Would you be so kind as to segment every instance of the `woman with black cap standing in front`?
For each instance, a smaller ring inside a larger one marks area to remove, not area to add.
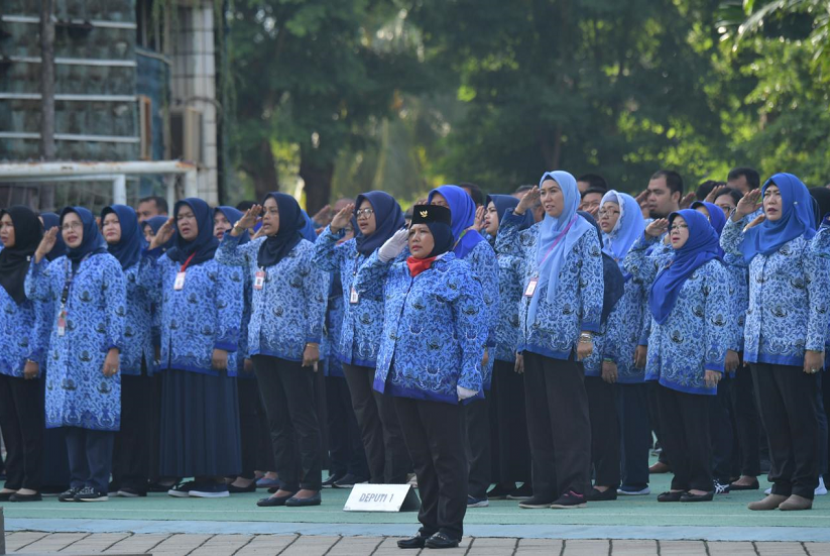
[[[488,334],[487,314],[481,303],[481,288],[469,265],[451,253],[453,241],[450,212],[444,206],[415,206],[411,230],[396,232],[359,271],[355,287],[359,294],[382,287],[386,298],[384,324],[374,388],[393,396],[405,439],[416,473],[422,503],[418,518],[422,526],[417,536],[397,542],[400,548],[449,548],[458,546],[463,534],[463,521],[467,507],[467,465],[463,410],[458,401],[483,396],[481,363]],[[406,246],[407,236],[410,255],[405,261],[397,258]]]
[[[93,214],[83,207],[66,207],[61,214],[60,228],[68,253],[47,264],[43,261],[56,244],[58,227],[45,232],[26,277],[26,295],[31,299],[44,301],[57,299],[47,358],[46,423],[47,428],[65,427],[70,468],[70,489],[59,496],[60,501],[98,502],[108,500],[108,482],[110,477],[115,433],[120,427],[120,352],[123,348],[126,311],[126,282],[119,261],[107,252],[106,243],[100,233]]]
[[[328,277],[312,263],[313,244],[299,235],[306,221],[295,198],[279,192],[268,194],[262,206],[253,206],[225,235],[217,255],[217,262],[234,267],[247,266],[254,277],[251,321],[249,325],[249,347],[268,418],[280,487],[271,497],[261,499],[257,505],[298,507],[321,504],[322,462],[321,428],[317,416],[315,386],[320,343],[322,339],[328,289]],[[239,238],[255,224],[262,213],[262,236],[240,247]]]
[[[224,477],[240,473],[239,415],[236,384],[238,339],[243,305],[243,275],[241,269],[224,269],[213,258],[219,243],[213,235],[213,212],[203,200],[189,197],[176,203],[173,217],[161,227],[149,246],[151,255],[160,256],[160,247],[172,237],[174,222],[177,230],[175,246],[158,260],[155,277],[161,303],[161,361],[159,366],[163,381],[160,453],[160,476],[165,477],[194,477],[194,481],[179,484],[167,491],[171,497],[226,498],[229,493]]]
[[[0,355],[0,426],[7,452],[6,461],[6,483],[0,494],[0,501],[41,501],[43,442],[43,405],[40,374],[46,342],[45,338],[37,336],[36,316],[42,309],[42,304],[33,302],[25,294],[25,279],[32,258],[42,238],[42,226],[34,212],[26,206],[14,206],[0,212],[0,239],[2,246],[0,253]]]

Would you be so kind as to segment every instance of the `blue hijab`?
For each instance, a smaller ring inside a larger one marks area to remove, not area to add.
[[[305,239],[312,242],[315,242],[317,238],[316,227],[312,219],[304,210],[300,209],[300,213],[304,220],[302,228],[300,230],[300,235]],[[282,220],[281,223],[282,226]]]
[[[692,209],[696,209],[704,206],[709,214],[709,219],[710,223],[715,230],[718,236],[720,237],[727,220],[722,208],[712,203],[701,201],[696,201],[691,206]]]
[[[485,241],[478,231],[467,230],[474,224],[476,209],[475,201],[461,188],[454,185],[444,185],[432,190],[429,194],[427,202],[429,205],[436,193],[442,195],[447,201],[452,217],[452,231],[456,244],[453,250],[458,258],[463,259],[480,241]]]
[[[634,243],[644,234],[645,224],[639,204],[631,195],[611,190],[602,197],[601,208],[608,202],[616,203],[619,207],[620,213],[618,220],[611,232],[602,236],[603,252],[619,263],[623,260]]]
[[[354,229],[357,251],[365,256],[369,256],[387,240],[405,225],[405,221],[402,210],[396,200],[390,195],[382,191],[371,191],[357,196],[355,203],[355,216],[364,200],[370,203],[374,212],[376,227],[375,231],[368,236],[364,236],[356,224]]]
[[[159,230],[169,218],[168,216],[154,216],[142,222],[142,226],[149,226],[152,230],[154,235],[158,233]],[[177,233],[174,230],[174,235],[166,243],[161,246],[162,252],[165,252],[174,247]]]
[[[547,285],[546,299],[550,303],[554,303],[559,284],[559,274],[574,246],[581,237],[593,229],[592,225],[576,213],[581,200],[576,181],[573,175],[565,171],[554,171],[544,173],[539,182],[540,187],[545,180],[553,180],[560,186],[564,199],[564,206],[560,216],[555,218],[546,214],[540,224],[535,256],[538,267],[539,279],[535,292],[530,302],[528,316],[530,322],[534,322],[539,301],[539,292]],[[575,288],[576,284],[567,284]]]
[[[244,213],[233,207],[229,206],[219,206],[214,211],[214,216],[217,212],[221,212],[232,225],[241,219]],[[238,243],[241,245],[247,243],[250,239],[249,231],[245,230],[241,235]]]
[[[59,232],[56,237],[56,242],[50,253],[46,255],[47,260],[51,261],[66,254],[66,246],[63,240],[61,232]],[[57,213],[50,212],[40,214],[43,221],[44,229],[44,233],[52,228],[60,225],[60,217]]]
[[[213,212],[209,206],[204,200],[197,198],[187,198],[176,203],[174,207],[174,218],[178,215],[179,210],[185,205],[191,208],[196,220],[198,231],[197,237],[191,241],[185,240],[178,231],[178,225],[176,221],[175,247],[167,251],[167,255],[172,261],[184,264],[192,254],[194,256],[188,265],[196,265],[213,259],[214,255],[219,243],[213,234]]]
[[[70,213],[74,213],[78,215],[83,225],[83,235],[81,245],[76,248],[68,248],[66,255],[73,264],[79,264],[86,256],[107,252],[107,246],[105,241],[99,230],[97,223],[93,215],[87,208],[77,207],[65,207],[60,216],[60,224],[62,227],[65,216]]]
[[[659,324],[664,324],[675,305],[681,289],[688,277],[698,268],[711,260],[720,258],[720,248],[718,235],[704,214],[689,208],[672,213],[668,218],[670,225],[677,216],[683,217],[688,227],[689,236],[687,241],[681,248],[677,249],[672,263],[660,271],[653,284],[649,296],[649,306],[654,319]]]
[[[746,231],[741,246],[745,260],[748,264],[757,254],[770,255],[786,243],[798,237],[803,236],[808,240],[815,236],[816,224],[812,199],[807,188],[795,175],[787,173],[780,173],[773,175],[763,186],[761,190],[765,193],[769,185],[775,185],[779,188],[782,198],[782,216],[776,221],[765,220],[760,224]]]
[[[603,275],[604,279],[603,302],[600,323],[604,325],[617,303],[622,298],[624,291],[625,279],[619,265],[613,258],[603,251],[602,255],[603,263]],[[578,211],[578,214],[596,228],[598,239],[602,242],[602,231],[599,225],[590,214],[584,211]]]
[[[144,242],[143,234],[139,230],[138,222],[136,213],[134,209],[128,206],[117,204],[105,207],[102,211],[101,215],[102,227],[104,218],[107,214],[112,213],[117,216],[121,230],[121,238],[117,244],[108,245],[108,251],[120,261],[122,270],[126,270],[139,262]]]
[[[258,253],[257,264],[261,267],[269,267],[277,264],[303,239],[301,231],[306,224],[306,216],[293,196],[278,192],[272,192],[266,196],[266,200],[271,197],[276,201],[279,211],[279,228],[276,234],[267,237],[260,247]]]

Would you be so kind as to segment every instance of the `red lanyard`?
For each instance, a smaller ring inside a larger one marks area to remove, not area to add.
[[[181,267],[180,272],[185,272],[187,267],[195,255],[195,252],[189,256],[185,262]]]

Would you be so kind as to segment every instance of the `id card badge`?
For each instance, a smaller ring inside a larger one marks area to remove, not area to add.
[[[532,277],[528,283],[525,291],[524,296],[529,298],[533,296],[537,287],[538,281],[538,277]]]
[[[179,291],[183,289],[185,281],[185,277],[186,273],[184,272],[178,272],[175,279],[174,284],[174,290]]]
[[[355,288],[353,287],[351,288],[350,297],[350,304],[357,304],[359,301],[359,295]]]
[[[59,337],[64,337],[66,330],[66,319],[62,313],[58,318],[57,329],[57,333]]]
[[[262,270],[255,272],[254,283],[254,289],[259,290],[263,289],[266,273]]]

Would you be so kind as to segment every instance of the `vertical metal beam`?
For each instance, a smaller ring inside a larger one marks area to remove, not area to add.
[[[197,173],[194,169],[185,173],[185,187],[184,189],[185,197],[198,197],[198,188]]]
[[[112,196],[113,196],[113,204],[121,204],[126,205],[127,203],[126,175],[122,174],[114,176]]]
[[[174,174],[167,174],[163,176],[166,188],[166,198],[169,208],[170,214],[173,214],[173,211],[176,200],[176,182],[177,176]]]

